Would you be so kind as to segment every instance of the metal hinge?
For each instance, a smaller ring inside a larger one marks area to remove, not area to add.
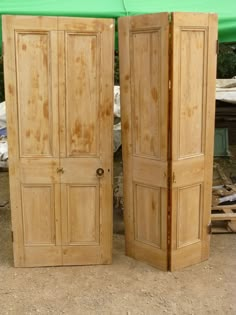
[[[171,90],[172,84],[170,79],[169,82],[169,90]]]
[[[4,56],[4,42],[2,42],[2,56]]]
[[[212,234],[212,223],[209,223],[207,227],[207,232],[208,234]]]
[[[169,226],[167,234],[167,245],[170,246],[171,244],[171,234],[170,229],[171,221],[170,223],[171,218],[170,207],[168,207],[168,211],[167,215],[168,219],[168,226]]]
[[[216,53],[218,56],[219,52],[219,41],[217,39],[216,44]]]
[[[172,183],[176,183],[176,177],[175,172],[173,172],[172,177]]]
[[[163,176],[165,176],[163,177],[167,179],[167,183],[168,187],[170,187],[171,181],[171,176],[169,172],[167,173],[168,172],[164,172]]]
[[[14,233],[15,232],[11,231],[11,235],[12,243],[14,242]]]
[[[168,182],[168,186],[170,186],[172,182],[174,185],[176,182],[176,176],[174,171],[172,174],[168,173],[167,182]],[[166,177],[166,173],[164,173],[164,177]]]
[[[168,174],[168,187],[170,187],[171,183],[171,176],[172,175]]]

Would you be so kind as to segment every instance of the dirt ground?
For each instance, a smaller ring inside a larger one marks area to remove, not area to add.
[[[114,234],[113,264],[108,266],[89,266],[21,269],[13,267],[12,247],[10,233],[10,211],[9,204],[0,208],[0,315],[11,314],[66,314],[70,315],[77,314],[158,314],[203,315],[207,314],[232,315],[236,313],[236,234],[224,234],[212,236],[210,259],[204,263],[190,267],[178,272],[162,272],[152,267],[125,256],[124,251],[124,236],[120,234]],[[0,171],[0,201],[9,200],[8,189],[8,173]]]

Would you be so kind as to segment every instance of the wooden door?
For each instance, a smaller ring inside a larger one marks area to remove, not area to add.
[[[167,13],[130,17],[126,17],[119,19],[120,76],[121,82],[122,128],[122,144],[124,168],[124,186],[125,220],[126,250],[127,255],[147,262],[162,269],[167,270],[167,197],[168,191],[167,187],[168,167],[167,155],[168,135],[168,57],[169,25]]]
[[[93,19],[59,18],[58,23],[59,49],[61,53],[59,63],[59,78],[60,94],[59,98],[60,118],[60,167],[64,170],[61,174],[62,236],[62,248],[63,264],[92,264],[111,263],[112,251],[112,176],[113,172],[112,168],[113,154],[112,146],[113,118],[113,66],[114,44],[114,24],[112,19]],[[104,174],[101,178],[96,175],[96,170],[100,168],[104,169]]]
[[[170,31],[167,13],[120,18],[119,25],[120,69],[121,81],[122,135],[124,174],[126,253],[132,257],[143,260],[162,269],[175,270],[207,259],[209,254],[209,243],[208,226],[210,220],[212,168],[216,63],[217,18],[214,14],[173,13],[170,20]]]
[[[209,255],[209,242],[208,225],[211,221],[210,217],[213,161],[213,152],[215,101],[215,88],[216,70],[217,16],[213,14],[172,13],[172,20],[172,127],[172,150],[171,157],[172,161],[171,202],[172,206],[171,213],[172,218],[171,241],[171,270],[175,270],[207,259]]]
[[[113,20],[76,19],[41,17],[3,16],[4,65],[7,111],[9,147],[9,161],[12,226],[14,234],[14,258],[15,266],[34,266],[76,264],[111,263],[112,203],[112,148],[113,68]],[[96,175],[96,168],[104,168],[104,175],[100,179]]]

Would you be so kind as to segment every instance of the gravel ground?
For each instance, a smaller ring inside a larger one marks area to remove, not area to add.
[[[210,259],[204,263],[190,267],[174,273],[160,271],[141,262],[136,261],[124,255],[124,235],[114,234],[113,264],[108,266],[61,267],[41,268],[13,268],[12,247],[10,236],[10,212],[9,205],[0,208],[0,315],[13,314],[19,315],[24,314],[122,314],[130,315],[137,314],[156,314],[203,315],[207,314],[232,315],[236,314],[236,234],[216,235],[212,236]],[[8,191],[8,173],[0,173],[0,200],[9,200]]]

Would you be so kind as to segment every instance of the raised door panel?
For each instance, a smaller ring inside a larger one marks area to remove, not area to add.
[[[63,253],[63,265],[78,264],[95,264],[111,262],[112,242],[112,140],[113,114],[113,70],[114,26],[113,20],[105,19],[86,19],[62,18],[58,20],[59,39],[58,43],[61,54],[59,58],[60,112],[60,165],[63,170],[61,176],[62,233]],[[99,177],[95,174],[98,168],[102,168],[104,172],[103,176]]]
[[[176,247],[179,248],[190,245],[194,243],[200,242],[201,231],[202,227],[202,208],[203,204],[202,203],[203,199],[202,190],[202,184],[197,184],[192,186],[181,188],[178,191],[177,201],[178,205],[177,210],[176,208],[177,214],[177,220],[176,224],[177,228],[176,235],[177,235],[176,242]]]
[[[176,147],[177,151],[172,152],[178,160],[198,155],[204,154],[204,146],[206,131],[205,127],[206,115],[206,88],[205,90],[207,75],[207,49],[203,48],[207,46],[207,29],[203,27],[198,29],[192,28],[181,29],[179,43],[180,47],[178,59],[179,76],[178,79],[179,88],[178,93],[178,101],[175,110],[178,115],[178,119],[174,120],[176,124],[175,133],[178,140]],[[192,136],[190,137],[186,137],[186,133]]]
[[[136,185],[135,190],[135,210],[136,208],[135,217],[135,240],[160,248],[161,223],[160,220],[161,216],[160,209],[161,208],[160,201],[160,189],[154,189],[140,185]]]
[[[67,230],[66,235],[68,235],[68,241],[67,239],[69,245],[99,245],[100,227],[99,200],[99,191],[98,186],[85,186],[67,185],[66,190],[67,188],[67,212],[68,216],[67,223]]]
[[[161,83],[160,59],[161,59],[159,47],[161,46],[161,29],[148,32],[140,31],[132,32],[130,39],[130,48],[132,52],[131,60],[131,75],[133,79],[132,91],[133,107],[133,120],[134,124],[133,135],[133,142],[134,144],[133,153],[138,156],[144,156],[157,159],[160,159],[161,144],[160,123],[161,119],[160,96],[158,93]]]
[[[23,230],[24,252],[24,267],[40,266],[61,265],[62,259],[60,241],[60,227],[58,223],[59,219],[58,213],[58,209],[60,206],[60,201],[59,197],[60,189],[58,185],[22,184],[21,191],[23,218]]]
[[[65,41],[66,51],[65,55],[66,81],[66,128],[67,132],[66,139],[67,148],[66,149],[67,156],[75,156],[88,155],[99,156],[99,129],[100,129],[98,117],[99,117],[99,79],[101,74],[100,71],[100,47],[101,41],[98,33],[90,34],[86,35],[86,34],[71,33],[67,32],[65,36]]]
[[[53,128],[52,115],[53,115],[51,99],[51,84],[50,73],[51,61],[50,51],[52,43],[52,39],[49,32],[22,32],[16,31],[16,68],[18,87],[18,101],[20,153],[21,157],[32,156],[53,156]]]
[[[122,120],[122,142],[124,169],[124,190],[126,245],[126,253],[134,258],[143,260],[162,269],[167,269],[167,167],[168,91],[168,13],[131,17],[126,17],[119,19],[119,38],[120,60],[121,92]]]
[[[23,185],[21,190],[22,196],[23,220],[24,236],[24,244],[27,246],[54,245],[56,244],[55,225],[55,206],[53,186]]]
[[[90,264],[97,264],[101,263],[101,255],[100,228],[102,231],[102,223],[100,214],[99,193],[99,185],[90,186],[69,184],[62,186],[62,198],[63,220],[62,228],[63,246],[63,264],[68,265],[79,264],[83,265]]]
[[[172,58],[173,69],[172,74],[172,159],[171,197],[172,211],[171,252],[171,270],[178,269],[207,259],[209,254],[209,237],[207,233],[207,227],[210,221],[212,170],[215,100],[216,58],[217,18],[215,14],[173,13],[172,18],[172,49],[173,53]]]
[[[9,146],[10,193],[11,197],[12,225],[14,236],[14,258],[15,266],[31,266],[60,265],[62,262],[60,242],[60,209],[59,184],[60,178],[57,170],[59,163],[58,92],[57,18],[21,16],[3,16],[3,34],[5,45],[4,68],[5,77]]]

